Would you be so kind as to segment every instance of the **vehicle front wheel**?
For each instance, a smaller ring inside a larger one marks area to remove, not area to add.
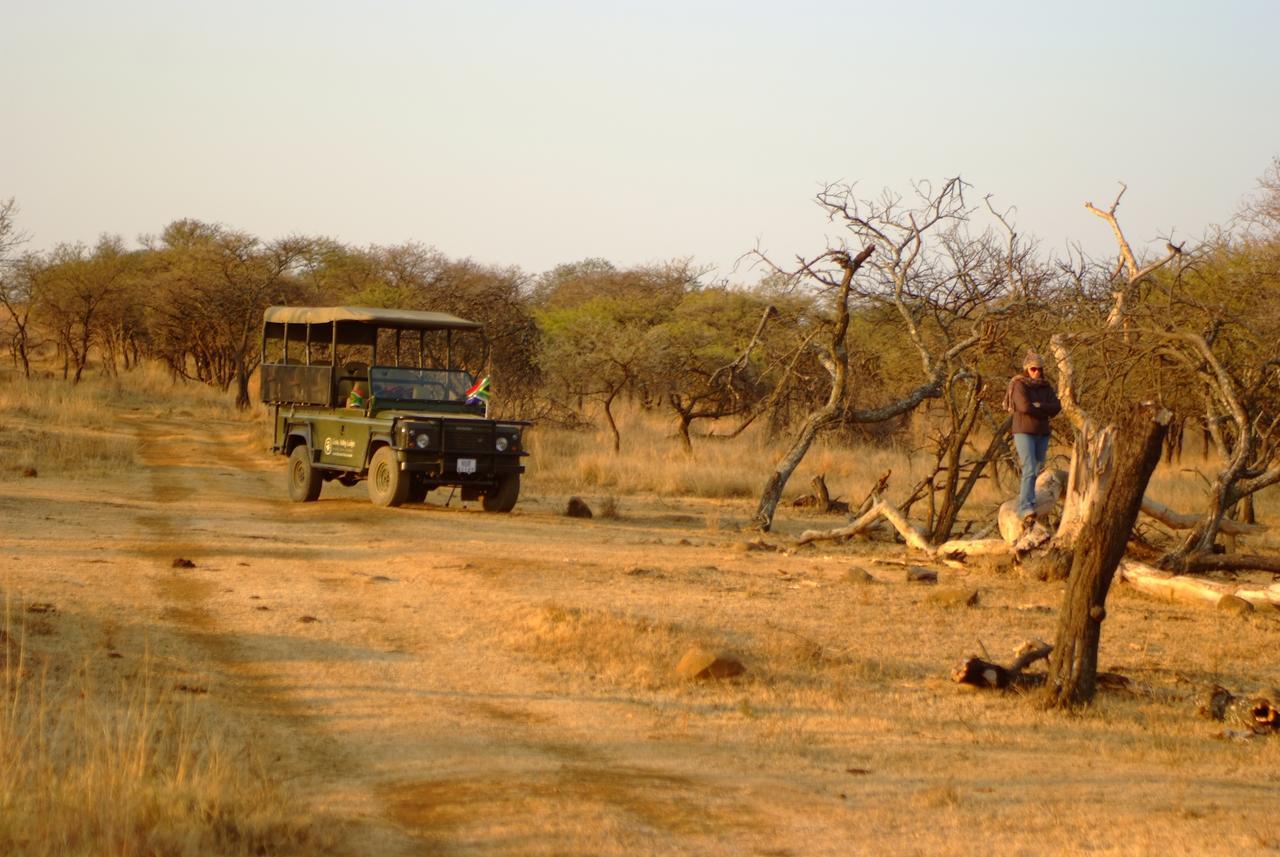
[[[320,496],[323,482],[321,474],[312,465],[309,447],[305,444],[298,444],[291,453],[288,462],[288,486],[290,498],[296,502],[313,502]]]
[[[513,509],[518,499],[520,487],[520,476],[517,472],[499,477],[495,488],[482,497],[482,506],[485,511],[506,513]]]
[[[382,446],[375,453],[370,465],[367,481],[370,498],[374,505],[385,507],[399,506],[407,499],[410,477],[400,471],[394,450],[390,447]]]

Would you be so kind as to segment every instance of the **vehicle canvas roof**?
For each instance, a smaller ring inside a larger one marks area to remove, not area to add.
[[[264,311],[264,323],[321,324],[344,321],[363,323],[392,328],[431,330],[436,329],[481,329],[481,323],[468,320],[446,313],[425,311],[356,306],[306,307],[272,306]]]

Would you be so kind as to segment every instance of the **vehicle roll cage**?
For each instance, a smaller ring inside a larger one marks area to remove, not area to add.
[[[339,346],[371,348],[370,365],[378,365],[378,343],[380,331],[387,330],[394,334],[394,362],[386,364],[401,369],[402,337],[417,331],[416,364],[404,368],[441,368],[452,371],[461,367],[454,367],[454,332],[461,331],[480,335],[486,354],[490,345],[481,324],[445,313],[355,306],[319,307],[292,307],[272,306],[265,311],[261,342],[263,401],[336,406],[337,383],[349,373],[336,362]],[[427,333],[441,331],[445,337],[445,366],[426,367]],[[329,345],[329,361],[324,363],[312,363],[312,345]],[[282,342],[279,362],[267,362],[267,342]],[[301,345],[301,352],[296,358],[290,355],[290,344]]]

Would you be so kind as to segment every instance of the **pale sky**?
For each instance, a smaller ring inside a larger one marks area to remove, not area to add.
[[[1280,149],[1280,2],[928,2],[586,2],[231,0],[212,2],[9,0],[0,20],[0,199],[15,196],[34,250],[114,232],[132,240],[182,217],[218,222],[270,239],[291,234],[324,235],[355,245],[422,242],[450,256],[540,272],[560,263],[600,256],[625,266],[689,256],[740,283],[756,274],[730,268],[756,242],[781,259],[820,252],[834,231],[811,200],[822,183],[848,179],[868,194],[959,174],[1002,207],[1015,206],[1018,226],[1058,251],[1070,240],[1109,253],[1110,234],[1082,203],[1110,204],[1122,180],[1130,186],[1118,213],[1135,245],[1171,233],[1181,241],[1228,219]]]

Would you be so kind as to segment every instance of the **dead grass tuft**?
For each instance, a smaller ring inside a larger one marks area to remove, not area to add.
[[[137,672],[111,686],[98,686],[85,663],[71,669],[52,655],[32,654],[26,629],[6,619],[4,672],[0,680],[0,841],[0,853],[34,855],[111,853],[117,855],[308,854],[329,848],[333,839],[321,836],[250,749],[231,750],[228,737],[211,726],[194,703],[159,689],[148,657]]]
[[[614,685],[654,689],[679,683],[673,668],[686,649],[694,645],[715,646],[718,641],[711,636],[676,624],[627,613],[547,604],[513,622],[506,640],[511,647],[592,681],[601,680]]]
[[[617,519],[621,517],[620,504],[617,497],[612,495],[607,495],[600,502],[598,516],[604,519]]]

